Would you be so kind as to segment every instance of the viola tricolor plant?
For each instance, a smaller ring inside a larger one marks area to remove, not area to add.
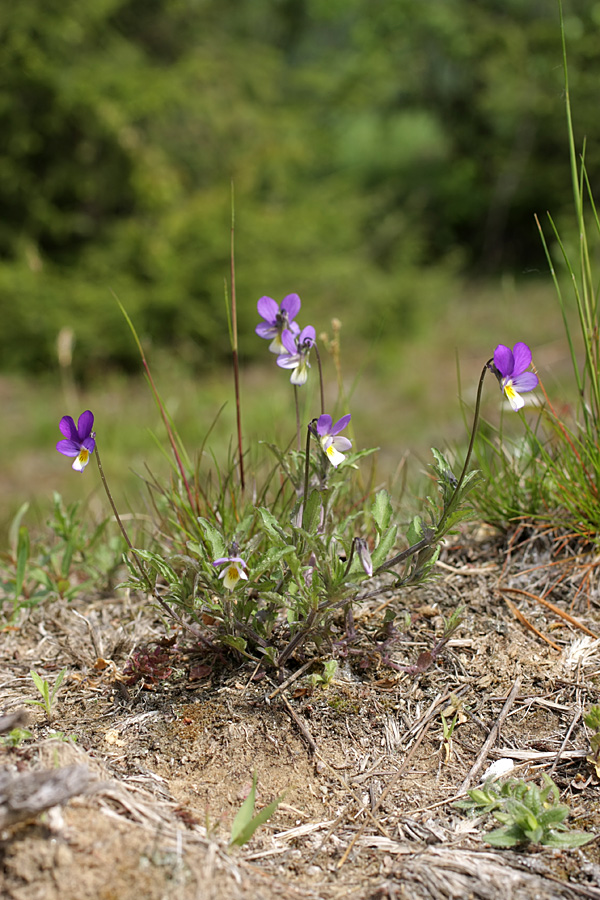
[[[285,351],[279,355],[276,361],[280,367],[293,370],[290,380],[292,384],[299,386],[306,383],[308,376],[310,350],[315,345],[316,337],[315,327],[308,325],[299,333],[294,333],[288,329],[283,331],[281,338]]]
[[[246,572],[247,566],[246,562],[241,557],[222,557],[213,561],[213,565],[216,567],[224,565],[225,567],[218,577],[223,580],[224,587],[232,591],[240,580],[248,580],[248,576]]]
[[[338,434],[348,425],[351,418],[350,414],[345,415],[332,426],[332,417],[327,414],[323,414],[317,419],[316,426],[316,430],[319,442],[324,452],[331,463],[334,467],[338,466],[344,461],[345,457],[342,451],[347,451],[352,448],[352,444],[350,440]]]
[[[264,296],[258,301],[257,306],[258,312],[263,321],[256,326],[255,332],[262,338],[270,340],[269,351],[276,354],[282,354],[287,352],[282,340],[283,331],[288,330],[295,334],[301,330],[294,320],[301,307],[300,297],[296,293],[285,296],[280,305],[270,297]]]
[[[190,468],[178,452],[178,442],[167,428],[180,477],[163,490],[165,503],[173,512],[152,549],[135,550],[122,523],[107,484],[92,429],[94,418],[90,410],[83,412],[76,426],[70,415],[61,418],[60,429],[65,438],[56,445],[59,452],[74,458],[73,469],[83,471],[95,449],[100,476],[128,549],[129,585],[148,595],[183,629],[190,629],[206,647],[225,646],[282,672],[290,658],[305,659],[308,646],[319,651],[356,638],[352,607],[374,591],[364,592],[363,583],[374,575],[392,575],[393,582],[381,580],[381,591],[421,583],[431,577],[444,539],[471,511],[466,498],[478,480],[478,473],[469,469],[473,440],[469,447],[461,474],[457,479],[445,457],[435,449],[433,469],[439,490],[438,500],[427,503],[423,516],[414,516],[403,538],[390,497],[385,489],[364,501],[364,488],[355,477],[356,466],[342,466],[354,446],[342,433],[352,419],[348,412],[336,421],[325,410],[322,368],[313,325],[301,327],[294,321],[302,306],[298,294],[288,294],[280,304],[263,295],[256,305],[262,320],[255,329],[258,336],[268,340],[279,367],[291,370],[296,408],[297,449],[284,451],[269,445],[278,462],[279,476],[271,468],[266,482],[261,485],[255,476],[252,497],[247,495],[242,478],[235,479],[236,463],[228,474],[201,483],[198,466]],[[483,368],[478,389],[473,430],[475,435],[485,372],[493,370],[515,410],[524,405],[519,393],[535,388],[538,376],[528,371],[532,355],[527,345],[518,342],[512,350],[500,344]],[[302,420],[296,387],[306,382],[313,347],[319,370],[321,415],[305,415],[305,450],[301,445]],[[249,581],[249,558],[252,562],[252,589],[231,593]],[[353,452],[352,461],[372,451]]]
[[[494,351],[493,364],[499,383],[513,410],[518,411],[526,404],[520,395],[535,389],[539,382],[537,375],[528,370],[532,360],[532,354],[528,345],[522,342],[517,342],[512,350],[505,345],[499,344]]]
[[[58,452],[68,457],[75,457],[72,467],[75,471],[82,472],[88,464],[95,447],[95,435],[92,431],[94,420],[94,416],[90,410],[86,410],[80,416],[76,427],[72,417],[67,415],[60,419],[59,428],[65,439],[59,441],[55,447]]]

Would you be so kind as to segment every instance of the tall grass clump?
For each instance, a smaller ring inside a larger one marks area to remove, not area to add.
[[[576,398],[574,403],[566,406],[539,382],[544,402],[536,413],[524,420],[526,431],[515,437],[506,432],[503,418],[496,427],[487,422],[476,439],[475,458],[484,476],[474,499],[475,508],[484,519],[503,528],[524,519],[572,534],[583,541],[597,543],[600,526],[600,343],[598,312],[600,273],[596,271],[600,239],[600,220],[585,162],[585,143],[578,156],[572,118],[566,44],[562,5],[559,0],[559,6],[568,144],[577,241],[563,239],[552,214],[548,211],[546,225],[535,217],[555,289],[570,354]]]

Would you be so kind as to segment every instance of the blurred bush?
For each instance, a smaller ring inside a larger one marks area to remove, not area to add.
[[[0,158],[0,363],[5,370],[37,371],[53,363],[55,338],[64,325],[75,329],[78,374],[89,375],[109,365],[136,366],[134,349],[110,291],[121,297],[145,339],[170,347],[197,366],[209,365],[225,353],[228,345],[223,296],[229,270],[230,182],[235,182],[238,289],[242,350],[247,356],[262,349],[251,339],[258,296],[300,292],[308,313],[330,309],[360,330],[373,329],[410,337],[444,304],[445,286],[456,273],[545,267],[532,215],[550,206],[556,214],[570,201],[557,9],[543,0],[291,0],[21,0],[0,11],[0,131],[3,148]],[[575,115],[587,128],[587,162],[592,178],[599,165],[597,99],[600,2],[572,0],[565,6]]]

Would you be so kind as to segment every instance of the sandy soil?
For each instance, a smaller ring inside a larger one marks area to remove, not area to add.
[[[491,535],[446,550],[436,583],[395,596],[384,591],[356,613],[359,636],[329,685],[312,684],[310,675],[324,671],[318,661],[284,686],[257,672],[253,663],[207,656],[176,631],[168,644],[157,612],[139,597],[81,598],[28,612],[18,626],[4,631],[0,659],[1,712],[12,712],[37,695],[28,671],[33,668],[51,682],[64,665],[69,669],[50,718],[37,706],[28,706],[30,739],[0,750],[0,771],[14,779],[32,772],[61,772],[63,767],[86,766],[86,788],[64,804],[4,826],[0,833],[1,895],[9,900],[200,900],[225,897],[381,900],[600,897],[599,841],[569,852],[534,846],[520,852],[491,849],[484,839],[491,822],[469,819],[451,804],[496,758],[511,757],[518,766],[515,774],[540,781],[542,771],[551,774],[571,810],[570,827],[600,834],[600,784],[586,757],[590,748],[582,715],[600,700],[600,602],[593,559],[577,559],[567,547],[529,539],[507,545]],[[285,794],[275,814],[243,848],[227,849],[231,822],[250,788],[253,772],[258,773],[258,808]],[[432,666],[418,675],[402,671],[433,645],[446,619],[458,605],[465,607],[463,623]],[[163,640],[157,677],[126,683],[132,651]],[[381,646],[381,627],[386,606],[397,610],[398,635],[386,659]],[[593,633],[588,634],[519,590],[547,599]],[[455,709],[460,716],[450,742],[444,740],[441,712],[450,720]],[[555,647],[528,629],[516,614],[524,615]],[[296,675],[301,661],[293,661],[287,675]]]

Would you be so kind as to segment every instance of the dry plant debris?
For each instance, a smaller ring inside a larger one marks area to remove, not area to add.
[[[597,591],[590,576],[574,610],[569,607],[577,588],[573,569],[554,589],[551,603],[568,615],[558,617],[549,605],[533,605],[523,591],[544,596],[544,562],[552,562],[542,544],[530,544],[520,557],[513,547],[509,567],[488,562],[502,551],[491,541],[454,547],[444,559],[439,582],[366,604],[360,613],[363,636],[327,685],[309,682],[310,671],[322,671],[322,659],[293,671],[282,685],[267,682],[251,664],[211,663],[179,634],[170,654],[168,678],[127,685],[123,673],[134,648],[165,638],[160,621],[133,597],[79,600],[32,611],[19,628],[4,632],[0,682],[4,715],[13,716],[35,692],[28,672],[34,668],[51,682],[65,665],[69,670],[50,717],[40,708],[29,709],[29,739],[2,748],[0,786],[2,891],[7,900],[136,900],[142,892],[149,900],[300,897],[327,900],[445,900],[468,897],[485,900],[600,897],[600,858],[597,841],[569,853],[532,847],[521,852],[489,850],[484,825],[461,814],[451,806],[496,758],[511,758],[514,776],[538,780],[549,772],[571,810],[571,826],[594,833],[600,829],[600,782],[588,761],[589,741],[582,715],[600,700],[600,642],[571,623],[569,616],[595,635],[600,628]],[[287,791],[276,813],[242,850],[227,850],[230,825],[257,772],[259,808]],[[428,670],[413,676],[404,671],[439,635],[442,622],[459,604],[465,607],[463,624]],[[374,638],[385,607],[400,604],[398,621],[411,617],[390,651],[391,668],[377,653]],[[540,632],[552,634],[556,651],[520,625],[500,599],[499,588],[508,588]],[[7,786],[30,803],[16,819],[14,799],[6,803]],[[444,734],[442,714],[460,712],[450,740]]]

